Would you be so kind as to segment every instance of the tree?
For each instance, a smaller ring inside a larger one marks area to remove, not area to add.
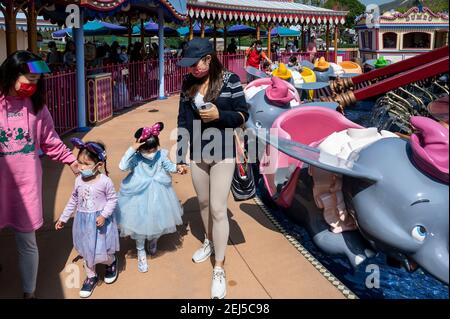
[[[344,25],[345,28],[353,29],[355,25],[355,18],[365,12],[365,7],[362,3],[357,0],[327,0],[325,3],[325,8],[341,11],[349,11],[346,17],[346,21]]]
[[[402,0],[397,0],[390,2],[386,3],[380,6],[381,13],[388,11],[392,9],[404,13],[412,7],[419,6],[420,3],[424,7],[428,7],[434,12],[448,12],[449,8],[449,4],[448,0],[410,0],[406,2]]]

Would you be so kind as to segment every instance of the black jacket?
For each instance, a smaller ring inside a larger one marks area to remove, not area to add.
[[[220,155],[213,148],[209,153],[215,161],[221,160],[228,158],[235,157],[235,151],[234,140],[232,130],[241,126],[247,121],[249,116],[245,97],[239,76],[226,70],[224,73],[224,82],[219,97],[213,102],[217,107],[219,111],[219,119],[208,123],[203,123],[195,107],[193,99],[187,96],[183,90],[180,95],[180,99],[178,119],[178,129],[183,128],[187,130],[190,136],[183,136],[183,132],[178,131],[178,140],[177,163],[185,163],[185,160],[188,148],[187,143],[189,140],[190,159],[196,161],[200,160],[199,155],[194,156],[194,146],[196,151],[195,154],[199,154],[199,150],[203,151],[204,147],[209,143],[214,140],[215,136],[204,136],[205,140],[200,138],[208,128],[215,128],[219,129],[222,148]],[[185,88],[186,81],[193,81],[192,75],[188,74],[183,81],[183,88]],[[194,120],[201,129],[194,131]],[[245,118],[245,122],[242,116],[238,112],[242,113]],[[229,129],[227,135],[225,134],[227,127]]]

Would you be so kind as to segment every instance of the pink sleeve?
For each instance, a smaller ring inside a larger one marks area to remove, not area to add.
[[[39,134],[40,134],[40,146],[41,150],[53,160],[61,162],[65,164],[70,164],[76,160],[76,159],[70,150],[62,141],[55,130],[53,120],[49,111],[47,107],[45,106],[40,113],[41,122],[41,126]]]
[[[67,223],[67,222],[74,213],[76,211],[78,203],[78,185],[77,181],[76,181],[74,189],[68,202],[64,210],[59,219],[61,221],[65,223]]]
[[[106,178],[105,192],[106,200],[106,204],[101,214],[104,218],[106,218],[110,217],[113,213],[117,205],[118,198],[112,181],[110,178]]]

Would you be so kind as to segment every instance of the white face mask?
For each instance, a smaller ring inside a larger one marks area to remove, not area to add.
[[[141,153],[142,156],[147,159],[152,160],[155,158],[156,154],[156,152],[152,153]]]

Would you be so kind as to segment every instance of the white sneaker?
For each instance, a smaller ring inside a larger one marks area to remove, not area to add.
[[[193,262],[198,263],[200,263],[208,259],[214,252],[213,244],[214,243],[210,242],[206,237],[201,247],[194,253],[192,258]]]
[[[224,269],[216,266],[213,270],[213,274],[211,290],[211,299],[222,299],[225,297],[226,293],[226,278]]]
[[[143,250],[139,250],[137,251],[138,259],[138,271],[142,273],[144,273],[148,271],[147,257],[146,254],[145,249]]]

